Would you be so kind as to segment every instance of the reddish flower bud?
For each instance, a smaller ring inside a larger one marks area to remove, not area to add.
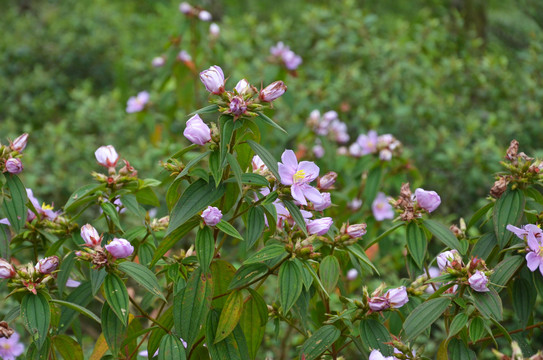
[[[284,81],[275,81],[275,82],[269,85],[261,91],[259,96],[262,101],[267,102],[271,102],[275,100],[281,96],[286,92],[287,88],[287,86],[282,82]]]
[[[18,174],[22,172],[23,168],[22,161],[18,158],[11,158],[6,161],[5,166],[6,171],[12,174]]]
[[[12,142],[10,146],[12,150],[16,151],[21,152],[26,148],[28,136],[29,136],[28,133],[25,133],[21,135]]]

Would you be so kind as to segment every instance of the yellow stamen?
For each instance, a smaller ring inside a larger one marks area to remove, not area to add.
[[[53,206],[45,203],[42,204],[42,209],[45,210],[52,210],[54,209]]]
[[[304,179],[306,175],[304,170],[299,170],[294,174],[293,179],[294,177],[294,182],[296,183]]]

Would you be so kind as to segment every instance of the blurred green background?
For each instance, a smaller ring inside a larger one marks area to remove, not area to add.
[[[287,146],[295,149],[302,139],[296,138],[311,110],[336,110],[349,127],[352,140],[359,133],[374,129],[381,133],[391,133],[404,143],[423,179],[423,187],[438,191],[444,199],[440,214],[469,214],[476,199],[487,194],[503,153],[512,138],[520,140],[521,149],[532,156],[539,146],[543,88],[543,3],[537,0],[315,1],[276,0],[272,1],[202,1],[196,4],[210,11],[222,30],[218,41],[210,45],[207,36],[209,23],[199,22],[198,37],[184,38],[188,21],[178,10],[178,1],[83,1],[71,0],[55,1],[9,0],[0,2],[0,126],[2,141],[28,131],[31,135],[24,159],[24,181],[39,198],[62,205],[72,191],[90,180],[89,172],[98,168],[93,153],[100,145],[111,144],[139,170],[141,177],[153,177],[161,170],[158,162],[188,143],[182,136],[187,113],[205,104],[206,94],[200,83],[198,92],[193,91],[194,75],[178,75],[175,82],[150,64],[153,57],[173,51],[169,44],[176,43],[175,51],[186,48],[194,57],[196,72],[218,63],[231,78],[229,87],[244,76],[255,84],[264,78],[264,85],[285,74],[269,61],[269,48],[281,40],[304,59],[295,77],[287,75],[288,94],[278,102],[274,118],[289,130],[289,138],[274,137],[268,144],[276,156]],[[150,91],[153,107],[143,114],[125,114],[126,99],[143,90]]]

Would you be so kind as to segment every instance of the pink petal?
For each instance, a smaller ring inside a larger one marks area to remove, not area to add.
[[[527,232],[526,230],[516,227],[510,224],[506,227],[507,230],[512,232],[518,237],[523,240],[524,240],[524,236]]]
[[[281,157],[282,163],[289,167],[293,169],[294,172],[296,172],[298,167],[298,162],[295,153],[291,150],[285,150],[282,155]]]
[[[305,180],[306,182],[310,182],[317,178],[319,174],[320,169],[319,168],[315,163],[308,161],[301,161],[298,167],[298,170],[303,170],[305,174]]]
[[[540,243],[536,238],[533,232],[528,232],[527,237],[527,243],[530,249],[533,251],[537,252],[541,244]]]
[[[302,187],[302,190],[305,197],[309,200],[315,204],[320,204],[324,201],[323,200],[322,196],[318,190],[306,184],[303,185],[306,185]]]
[[[295,173],[296,170],[281,163],[278,163],[278,171],[281,178],[280,180],[283,185],[292,185],[293,183],[293,177]]]
[[[529,252],[526,256],[527,264],[528,268],[533,272],[534,271],[543,264],[541,261],[541,258],[534,252]]]
[[[291,193],[293,198],[301,204],[303,205],[307,205],[307,202],[304,196],[304,194],[300,185],[295,184],[291,186]]]

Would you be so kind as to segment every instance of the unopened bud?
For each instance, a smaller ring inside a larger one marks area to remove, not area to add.
[[[49,274],[56,270],[58,268],[59,264],[59,260],[58,256],[52,256],[39,260],[35,267],[36,271],[37,271],[42,274]]]
[[[25,133],[21,135],[12,142],[10,146],[12,150],[16,151],[21,152],[26,148],[28,136],[29,136],[28,133]]]
[[[318,179],[318,185],[317,185],[319,189],[324,190],[331,189],[335,183],[338,176],[337,173],[333,172],[329,172],[322,177]]]
[[[22,161],[18,158],[11,158],[6,161],[5,166],[6,171],[12,174],[18,174],[22,172],[23,168]]]
[[[286,92],[287,88],[287,86],[282,82],[284,81],[275,81],[275,82],[269,85],[261,91],[259,96],[262,101],[267,102],[271,102],[275,100],[281,96]]]

